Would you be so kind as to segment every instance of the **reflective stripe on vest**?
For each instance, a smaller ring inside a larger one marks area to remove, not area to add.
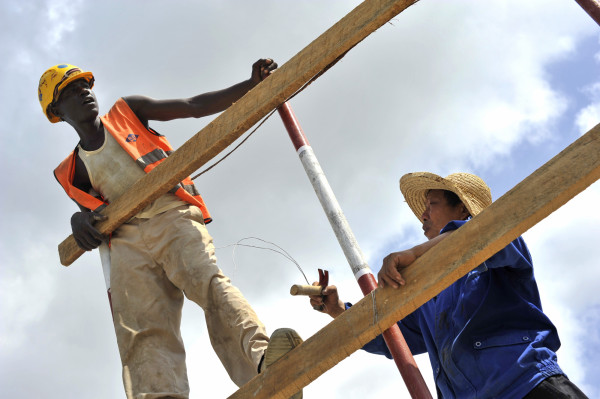
[[[136,162],[144,171],[149,172],[153,168],[152,164],[154,164],[167,158],[167,153],[162,149],[158,148],[146,154],[136,160]],[[147,167],[150,167],[150,169],[146,170]]]
[[[192,183],[192,185],[179,183],[168,192],[171,193],[176,193],[177,190],[182,189],[192,196],[196,196],[199,195],[199,194],[196,188]]]

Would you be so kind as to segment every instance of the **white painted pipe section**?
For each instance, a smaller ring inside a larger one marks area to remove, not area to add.
[[[99,246],[99,250],[105,283],[107,291],[111,290],[110,289],[110,272],[111,266],[110,249],[108,243],[103,241]]]
[[[317,159],[311,146],[305,145],[298,149],[297,153],[316,194],[323,208],[353,272],[357,280],[365,274],[372,273],[369,267],[338,202]]]

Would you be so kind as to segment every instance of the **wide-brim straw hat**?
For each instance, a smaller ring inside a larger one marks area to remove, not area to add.
[[[475,175],[467,173],[453,173],[444,178],[435,174],[427,172],[414,172],[402,176],[399,183],[401,192],[409,206],[420,221],[425,208],[426,196],[429,190],[438,189],[451,191],[457,195],[473,217],[475,216],[492,203],[491,190],[482,179]]]

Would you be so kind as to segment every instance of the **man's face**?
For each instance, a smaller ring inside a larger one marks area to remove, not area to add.
[[[426,196],[425,207],[426,207],[421,217],[423,224],[424,235],[429,239],[431,239],[439,235],[440,230],[448,223],[453,220],[464,220],[469,214],[462,202],[455,206],[449,205],[445,196],[443,190],[430,190]]]
[[[91,120],[95,120],[98,115],[99,109],[95,95],[86,79],[77,79],[67,85],[61,92],[57,100],[54,104],[53,112],[67,122],[83,122]]]

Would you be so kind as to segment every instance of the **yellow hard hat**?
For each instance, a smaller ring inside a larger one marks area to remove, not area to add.
[[[86,79],[92,88],[94,83],[94,75],[90,72],[85,72],[73,65],[67,64],[59,64],[50,68],[41,76],[38,88],[38,98],[43,111],[49,120],[53,123],[59,122],[60,118],[52,113],[49,106],[58,99],[60,93],[68,84],[77,79]]]

